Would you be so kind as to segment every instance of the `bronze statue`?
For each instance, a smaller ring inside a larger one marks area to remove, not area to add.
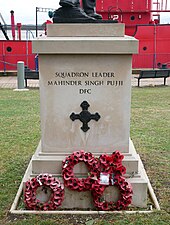
[[[96,13],[95,10],[96,4],[96,0],[82,0],[83,10],[81,9],[79,0],[60,0],[59,4],[60,4],[61,7],[54,12],[53,17],[53,22],[93,22],[97,20],[101,20],[102,18],[102,16],[101,15]]]

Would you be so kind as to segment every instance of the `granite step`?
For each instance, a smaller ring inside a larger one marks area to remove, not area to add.
[[[43,173],[48,172],[48,173],[57,174],[55,173],[61,174],[62,168],[62,162],[65,158],[65,156],[38,156],[38,158],[35,154],[32,159],[32,173],[35,174]],[[122,162],[122,163],[126,168],[126,173],[129,174],[137,174],[138,172],[138,160],[136,157],[132,156],[125,156]],[[77,174],[85,174],[87,173],[87,169],[84,163],[79,163],[75,166],[74,171]]]

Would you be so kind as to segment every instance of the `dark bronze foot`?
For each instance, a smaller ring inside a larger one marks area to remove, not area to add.
[[[86,14],[89,16],[98,20],[102,20],[102,16],[100,14],[94,13],[89,13],[91,14]]]

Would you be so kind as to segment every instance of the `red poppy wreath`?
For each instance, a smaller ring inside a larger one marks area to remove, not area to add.
[[[28,209],[37,210],[45,210],[43,211],[50,210],[54,210],[58,208],[61,204],[64,198],[64,187],[57,178],[52,177],[52,175],[48,174],[41,174],[37,176],[26,182],[25,186],[24,197],[24,201]],[[38,188],[41,188],[41,192],[42,190],[46,195],[48,190],[50,191],[50,195],[48,200],[44,202],[43,202],[37,198],[37,192]]]

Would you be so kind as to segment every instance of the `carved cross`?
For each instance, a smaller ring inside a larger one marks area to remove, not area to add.
[[[92,120],[98,121],[101,117],[99,114],[99,113],[96,112],[95,114],[91,114],[88,110],[89,106],[90,106],[88,102],[87,101],[83,101],[80,106],[81,106],[82,110],[83,111],[79,113],[81,114],[77,114],[73,113],[70,115],[70,119],[73,121],[77,119],[79,119],[83,124],[81,128],[84,132],[86,132],[91,128],[88,126],[88,122],[90,122]]]

